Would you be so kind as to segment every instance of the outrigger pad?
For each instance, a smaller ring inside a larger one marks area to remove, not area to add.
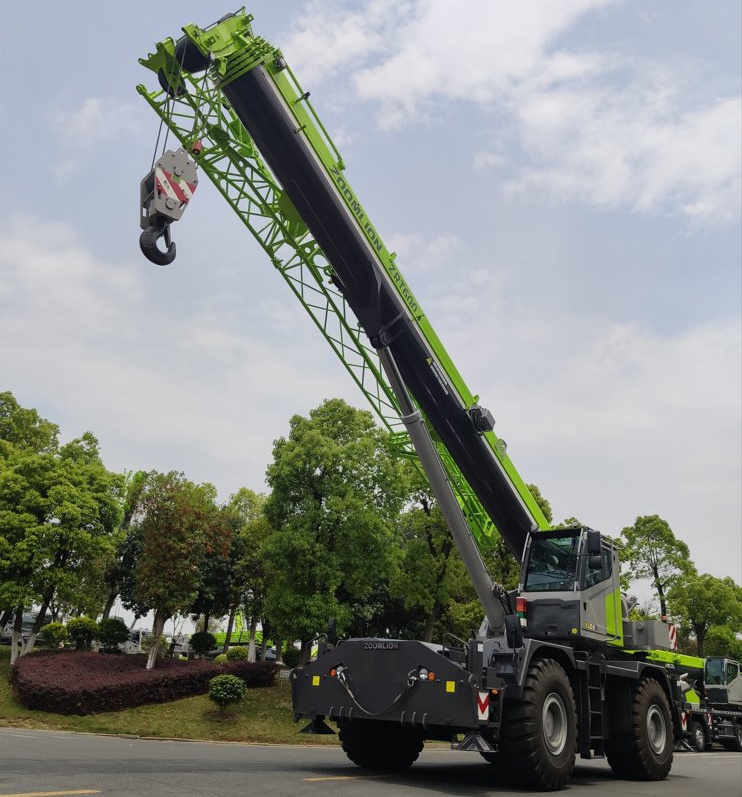
[[[322,717],[315,717],[309,724],[299,731],[300,734],[323,735],[335,735],[335,733],[324,721]]]

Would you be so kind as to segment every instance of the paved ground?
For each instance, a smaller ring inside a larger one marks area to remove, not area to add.
[[[413,795],[459,795],[467,797],[529,793],[498,784],[495,770],[476,755],[437,748],[426,750],[411,769],[397,776],[368,774],[350,764],[339,749],[332,748],[159,741],[56,732],[0,728],[0,797],[55,797],[99,794],[105,797],[232,797],[247,795],[284,795],[292,797],[360,796],[409,797]],[[563,794],[623,797],[648,794],[652,797],[738,797],[742,792],[742,754],[713,751],[701,754],[677,753],[670,778],[660,783],[640,783],[615,780],[604,761],[578,763],[571,785]]]

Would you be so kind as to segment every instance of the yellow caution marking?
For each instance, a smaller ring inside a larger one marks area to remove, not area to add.
[[[312,685],[315,686],[319,686],[320,684],[320,677],[319,675],[316,675],[312,676]]]
[[[456,684],[455,681],[448,680],[450,681],[446,681],[446,692],[450,693],[454,693],[456,688]]]

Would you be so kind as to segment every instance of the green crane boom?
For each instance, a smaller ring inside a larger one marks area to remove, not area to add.
[[[383,425],[393,433],[399,452],[417,459],[401,421],[397,401],[380,366],[379,359],[337,279],[337,272],[259,149],[225,92],[240,76],[260,65],[293,114],[296,131],[307,142],[376,260],[422,342],[431,371],[450,389],[460,407],[483,425],[479,431],[490,461],[501,471],[528,525],[534,529],[548,529],[547,521],[505,451],[505,444],[487,425],[487,413],[481,409],[450,358],[397,265],[395,254],[389,251],[349,183],[342,158],[281,53],[251,31],[251,16],[241,11],[204,30],[193,25],[184,28],[185,37],[176,44],[170,38],[158,44],[156,52],[140,62],[158,75],[161,88],[152,91],[141,85],[138,90],[222,194],[265,251],[360,388]],[[476,489],[464,475],[453,453],[442,439],[434,419],[428,418],[436,448],[475,540],[486,549],[492,542],[496,524],[491,505],[486,509]],[[498,529],[519,556],[525,534],[505,528],[501,519]],[[209,52],[208,63],[199,59]]]

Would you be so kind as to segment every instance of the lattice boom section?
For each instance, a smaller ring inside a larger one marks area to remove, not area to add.
[[[207,77],[197,82],[187,73],[183,78],[189,90],[175,99],[164,92],[149,93],[142,85],[138,90],[188,151],[197,141],[201,148],[196,161],[260,244],[338,356],[386,429],[392,433],[396,449],[420,465],[400,417],[393,393],[384,376],[375,350],[365,342],[365,335],[342,295],[331,283],[331,270],[321,249],[304,225],[288,219],[280,209],[281,189],[260,157],[249,135],[229,108],[217,87]],[[476,539],[485,546],[494,531],[494,526],[444,446],[436,441],[437,448],[456,494]]]

